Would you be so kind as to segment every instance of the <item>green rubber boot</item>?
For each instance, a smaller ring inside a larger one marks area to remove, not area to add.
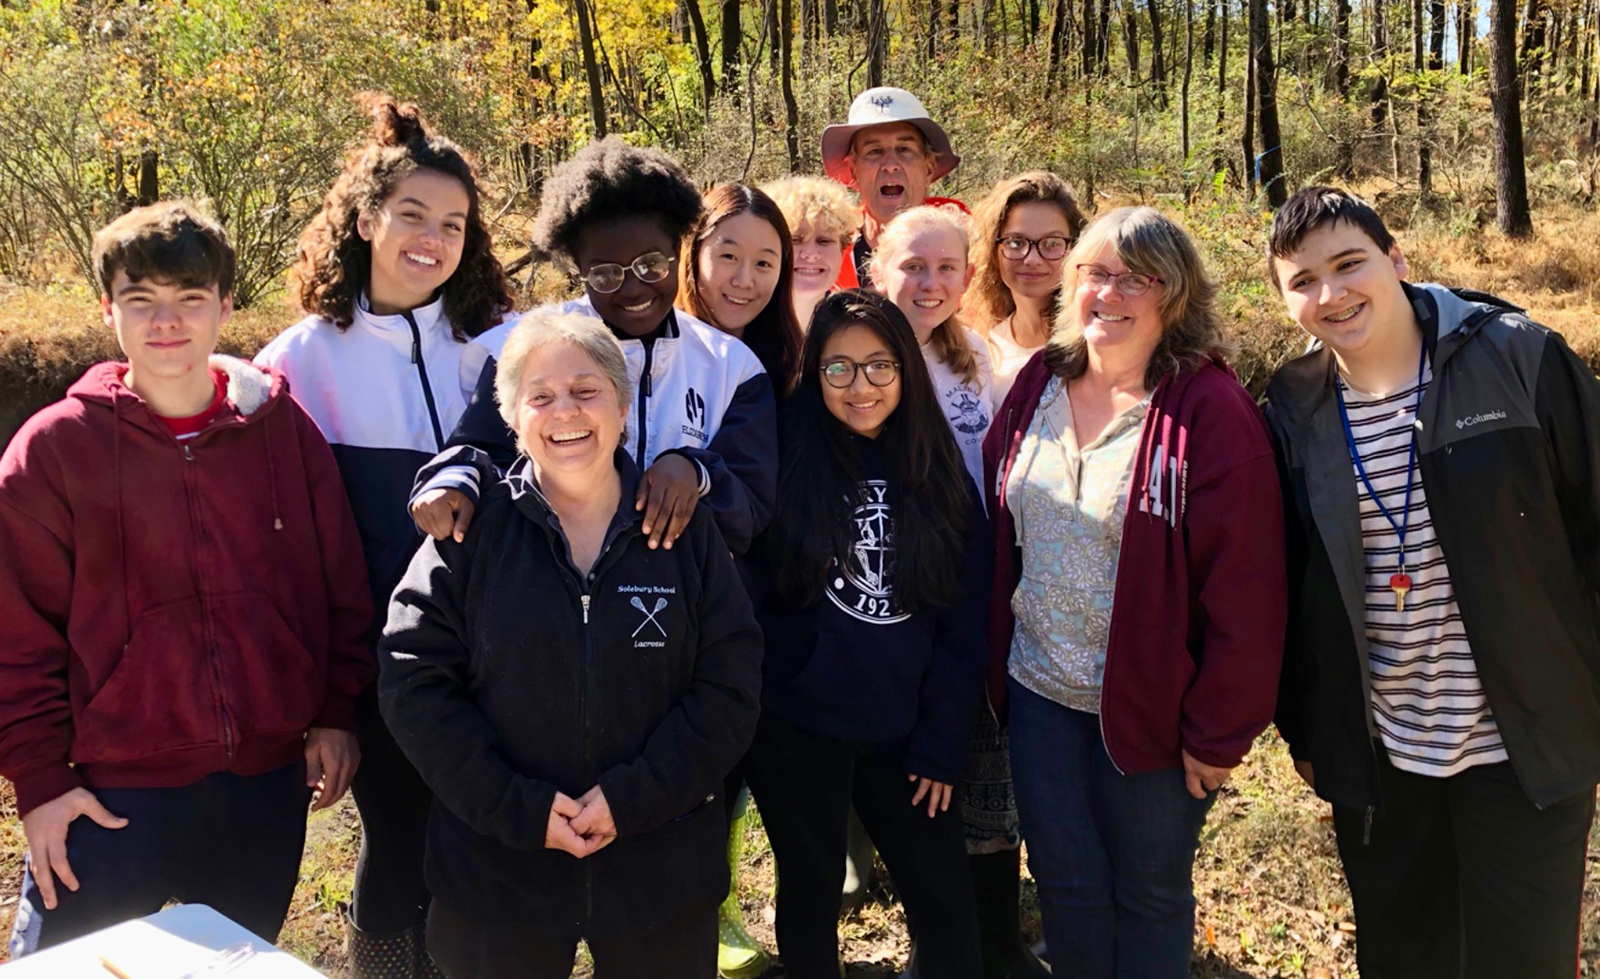
[[[737,884],[740,870],[745,828],[748,820],[748,815],[742,812],[731,821],[728,842],[728,860],[730,872],[730,887],[728,895],[719,909],[718,975],[723,979],[757,979],[770,965],[770,958],[757,941],[746,930],[739,900]]]

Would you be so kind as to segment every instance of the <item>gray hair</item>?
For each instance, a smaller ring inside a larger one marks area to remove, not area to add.
[[[632,385],[629,379],[625,356],[620,344],[601,320],[581,314],[534,310],[524,315],[510,331],[497,363],[495,382],[495,395],[501,417],[517,436],[518,450],[527,453],[516,427],[517,395],[522,383],[528,358],[533,352],[558,343],[570,344],[584,352],[613,386],[625,417],[632,400]],[[622,442],[626,444],[628,433],[624,427]]]

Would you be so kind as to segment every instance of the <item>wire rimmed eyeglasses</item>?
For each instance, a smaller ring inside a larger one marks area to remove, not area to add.
[[[1163,279],[1143,273],[1133,272],[1113,273],[1099,265],[1089,264],[1078,264],[1076,268],[1080,276],[1080,281],[1096,289],[1102,288],[1108,283],[1112,284],[1113,288],[1124,296],[1135,297],[1143,295],[1155,284],[1165,284]]]
[[[601,294],[611,294],[621,289],[627,273],[631,272],[642,282],[651,284],[662,281],[669,275],[676,258],[657,251],[651,251],[639,256],[626,265],[614,263],[601,263],[593,265],[580,277],[593,292]]]

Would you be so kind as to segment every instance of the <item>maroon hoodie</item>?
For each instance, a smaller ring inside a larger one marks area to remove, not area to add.
[[[1283,514],[1278,477],[1265,423],[1258,408],[1220,359],[1194,370],[1167,375],[1156,385],[1141,431],[1123,527],[1102,685],[1101,728],[1109,756],[1121,773],[1132,774],[1181,766],[1180,748],[1209,766],[1235,767],[1274,716],[1287,613]],[[1015,624],[1011,604],[1021,573],[1021,554],[1005,491],[1006,480],[1051,374],[1041,353],[1024,367],[1000,410],[984,446],[987,503],[995,529],[997,559],[990,605],[990,695],[998,716],[1005,717],[1007,663]]]
[[[106,362],[89,370],[61,400],[28,419],[0,458],[0,773],[15,784],[20,815],[76,787],[175,787],[219,771],[258,774],[299,759],[308,727],[354,728],[354,697],[375,675],[374,660],[360,639],[373,616],[357,529],[331,451],[315,425],[287,393],[282,374],[220,356],[211,365],[228,376],[228,397],[221,412],[192,440],[180,443],[122,381],[127,365]]]

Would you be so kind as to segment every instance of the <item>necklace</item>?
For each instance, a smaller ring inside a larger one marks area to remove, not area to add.
[[[1423,375],[1426,365],[1426,347],[1424,342],[1419,358],[1416,393],[1406,475],[1406,487],[1401,517],[1399,522],[1385,505],[1369,478],[1355,442],[1341,383],[1335,386],[1341,420],[1350,455],[1357,472],[1372,500],[1396,534],[1399,542],[1398,571],[1390,576],[1389,586],[1396,597],[1396,610],[1403,612],[1405,608],[1405,599],[1412,586],[1412,580],[1406,571],[1406,542],[1417,452],[1416,427],[1419,421],[1420,406],[1423,394]]]

